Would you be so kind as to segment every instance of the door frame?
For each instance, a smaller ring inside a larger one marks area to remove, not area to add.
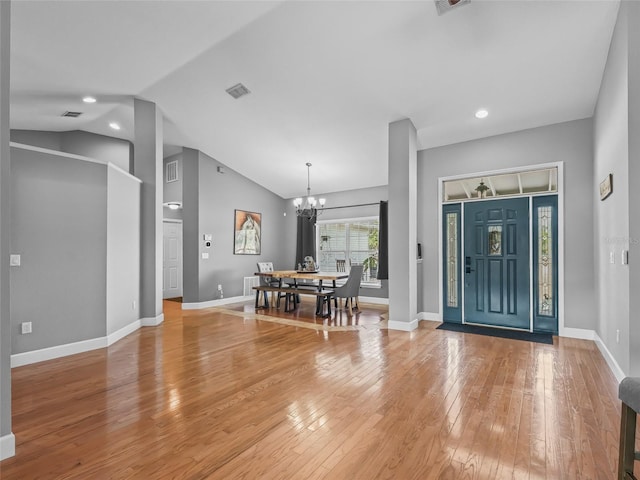
[[[447,181],[486,176],[521,172],[556,167],[558,172],[557,185],[558,246],[558,336],[565,336],[565,296],[564,281],[565,277],[564,246],[564,161],[536,164],[495,170],[476,172],[438,178],[438,250],[439,308],[439,321],[443,319],[444,306],[442,289],[444,276],[442,259],[444,254],[443,245],[443,205],[458,203],[462,204],[466,201],[445,201],[443,197],[444,183]],[[533,308],[532,304],[533,298],[531,291],[533,287],[532,255],[530,255],[530,325],[529,332],[533,330],[532,316]],[[506,196],[502,198],[527,197],[531,208],[532,197],[551,195],[550,191],[541,193]],[[461,295],[462,309],[462,321],[464,324],[464,287]],[[490,197],[485,199],[476,199],[467,201],[489,201],[501,198]],[[530,227],[530,246],[532,232],[531,228],[532,216],[530,211],[529,219]],[[460,241],[464,243],[464,227],[460,233]],[[464,226],[464,208],[461,208],[461,221]]]

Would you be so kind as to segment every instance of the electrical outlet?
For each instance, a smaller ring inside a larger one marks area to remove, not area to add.
[[[22,323],[21,324],[21,333],[23,334],[27,334],[32,333],[32,322],[24,322]]]
[[[134,299],[132,302],[132,310],[135,310],[136,306],[136,302]]]
[[[620,341],[620,330],[616,330],[616,343],[619,343]]]
[[[222,284],[218,284],[217,289],[219,290],[217,291],[222,291]]]
[[[614,251],[610,251],[609,260],[610,264],[615,264],[615,253]]]

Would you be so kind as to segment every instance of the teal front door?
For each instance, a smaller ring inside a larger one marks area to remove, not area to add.
[[[464,203],[464,260],[463,264],[464,292],[464,322],[521,329],[530,329],[529,212],[529,198],[514,198],[512,199],[470,202]]]

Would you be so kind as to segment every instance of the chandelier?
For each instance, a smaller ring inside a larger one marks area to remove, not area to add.
[[[318,200],[311,196],[310,191],[310,171],[311,163],[307,162],[306,164],[308,171],[307,194],[303,204],[303,199],[299,197],[293,200],[293,202],[296,208],[296,213],[298,216],[311,218],[316,217],[322,213],[326,201],[323,197]],[[315,206],[319,204],[319,211]]]
[[[483,179],[481,179],[480,184],[474,189],[477,193],[478,198],[486,198],[487,192],[489,189],[489,187],[485,185]]]

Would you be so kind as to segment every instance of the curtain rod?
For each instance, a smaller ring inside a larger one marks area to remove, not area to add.
[[[349,205],[330,207],[326,207],[322,209],[324,210],[336,209],[347,208],[357,207],[366,206],[379,205],[379,202],[375,202],[371,203],[365,203],[361,204]]]

